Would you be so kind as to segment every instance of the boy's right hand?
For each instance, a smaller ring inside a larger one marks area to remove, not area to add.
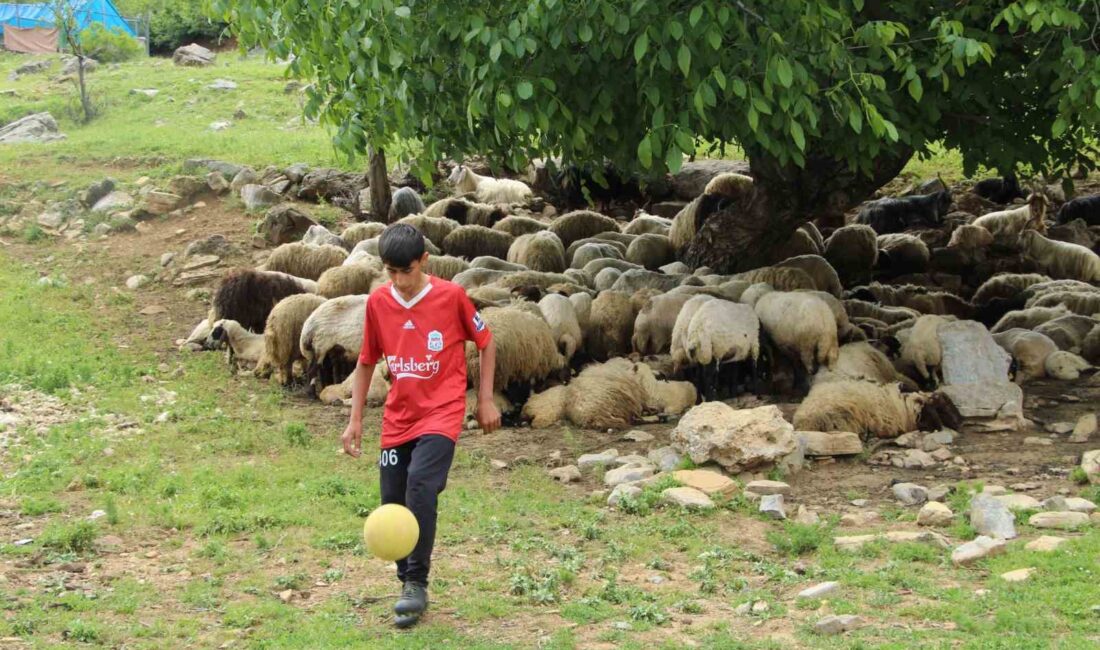
[[[354,458],[360,457],[361,453],[362,426],[360,422],[350,422],[341,437],[344,452]]]

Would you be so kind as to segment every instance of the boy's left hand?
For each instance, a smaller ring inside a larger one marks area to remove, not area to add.
[[[495,405],[492,400],[478,400],[476,419],[484,433],[491,433],[500,427],[501,423],[501,415],[499,410]]]

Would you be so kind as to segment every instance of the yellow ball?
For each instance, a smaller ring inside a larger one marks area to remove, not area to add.
[[[369,553],[382,560],[394,561],[407,557],[413,550],[419,538],[419,525],[413,513],[401,504],[384,504],[372,511],[364,523],[364,540]]]

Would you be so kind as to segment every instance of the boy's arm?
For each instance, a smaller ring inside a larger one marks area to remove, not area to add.
[[[493,391],[496,353],[494,340],[490,339],[485,348],[479,350],[479,374],[480,380],[478,392],[477,419],[479,425],[485,433],[489,433],[499,428],[501,421],[501,414],[494,404]]]
[[[341,438],[343,444],[344,452],[353,457],[359,457],[361,453],[362,421],[362,414],[367,393],[371,384],[375,363],[365,364],[361,359],[357,364],[352,382],[352,405],[350,421]]]

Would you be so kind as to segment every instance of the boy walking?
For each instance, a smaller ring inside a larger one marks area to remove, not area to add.
[[[466,371],[465,340],[473,341],[479,350],[480,375],[476,420],[487,434],[500,426],[500,414],[493,402],[495,348],[491,335],[461,286],[426,274],[427,255],[423,235],[409,224],[392,224],[382,232],[378,249],[390,282],[370,293],[366,307],[363,342],[354,377],[350,421],[342,436],[344,452],[355,458],[361,456],[362,412],[375,364],[384,355],[392,380],[385,404],[380,445],[379,473],[381,502],[406,505],[416,517],[421,534],[411,555],[397,562],[397,576],[404,586],[394,608],[396,626],[403,628],[415,624],[428,606],[427,586],[437,518],[437,497],[444,489],[465,414]]]

